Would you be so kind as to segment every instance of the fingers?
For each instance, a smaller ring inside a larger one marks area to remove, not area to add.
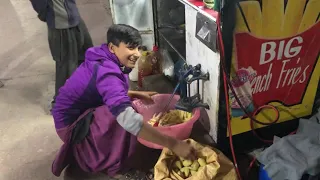
[[[159,93],[155,92],[151,91],[153,92],[148,92],[148,95],[151,96],[158,94]]]
[[[192,160],[192,161],[197,159],[196,153],[190,150],[188,153],[188,155],[187,153],[185,158],[184,156],[185,159]]]
[[[195,160],[197,158],[197,154],[196,151],[192,146],[190,140],[187,140],[186,142],[190,147],[189,157],[191,160]]]
[[[149,104],[155,103],[154,102],[154,100],[149,96],[147,96],[143,99]]]
[[[156,92],[142,91],[138,91],[136,94],[136,98],[140,99],[144,101],[146,101],[144,102],[150,104],[154,103],[154,101],[152,97],[154,95],[158,93]]]
[[[140,99],[144,101],[146,102],[144,103],[150,104],[154,103],[154,102],[152,98],[152,97],[145,93],[142,93],[139,98]]]
[[[191,160],[195,160],[197,158],[196,151],[194,148],[191,148],[190,157]]]
[[[194,160],[198,158],[197,157],[196,151],[190,144],[189,146],[187,154],[187,157],[186,158],[190,160]]]
[[[145,94],[149,96],[152,96],[158,94],[158,92],[152,91],[139,91],[140,93]]]

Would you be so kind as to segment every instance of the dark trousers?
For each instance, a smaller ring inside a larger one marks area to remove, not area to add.
[[[66,29],[52,29],[48,28],[48,35],[49,47],[54,60],[56,63],[56,70],[55,93],[55,97],[58,93],[59,89],[63,86],[65,82],[71,75],[78,66],[84,61],[85,51],[89,48],[93,46],[92,40],[89,33],[87,28],[83,20],[81,20],[78,26]]]

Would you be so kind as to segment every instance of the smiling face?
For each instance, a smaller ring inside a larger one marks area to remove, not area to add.
[[[135,64],[141,55],[139,51],[139,48],[142,44],[142,39],[140,34],[138,30],[128,25],[122,24],[114,24],[108,29],[107,36],[107,42],[110,52],[116,55],[122,65],[128,68],[134,68]]]
[[[121,64],[129,68],[134,68],[135,66],[135,64],[139,58],[140,58],[141,54],[139,50],[139,47],[132,47],[122,42],[117,46],[112,43],[109,43],[108,47],[109,47],[110,52],[114,53],[118,58]]]

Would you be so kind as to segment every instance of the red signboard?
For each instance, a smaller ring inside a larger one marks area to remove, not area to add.
[[[298,104],[300,104],[303,98],[312,73],[318,58],[320,47],[320,22],[317,25],[306,31],[293,37],[282,39],[267,40],[254,37],[248,33],[240,33],[235,35],[237,51],[236,49],[237,67],[247,68],[250,67],[255,73],[249,73],[249,71],[242,70],[237,73],[240,82],[244,83],[246,78],[250,82],[253,101],[255,106],[261,106],[271,102],[278,101],[287,106]]]

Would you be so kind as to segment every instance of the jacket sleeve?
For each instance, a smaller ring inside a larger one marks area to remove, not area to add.
[[[97,81],[97,88],[99,93],[102,97],[104,103],[109,109],[111,113],[115,116],[117,121],[125,130],[134,135],[137,136],[142,127],[143,123],[143,117],[132,108],[131,101],[128,95],[128,93],[125,87],[125,82],[121,80],[121,78],[115,74],[107,74],[100,76],[98,72]]]
[[[128,93],[125,87],[125,82],[121,80],[121,76],[116,73],[108,73],[100,75],[98,72],[96,83],[97,83],[97,89],[99,93],[102,97],[104,103],[109,109],[112,114],[116,117],[128,107],[131,107],[131,101],[127,93]]]
[[[120,126],[121,126],[127,131],[135,136],[137,136],[141,129],[143,125],[143,116],[135,111],[132,107],[127,107],[124,111],[119,114],[116,119]]]
[[[31,4],[32,4],[33,8],[37,13],[40,20],[45,22],[46,20],[47,12],[48,4],[48,0],[30,0]]]

